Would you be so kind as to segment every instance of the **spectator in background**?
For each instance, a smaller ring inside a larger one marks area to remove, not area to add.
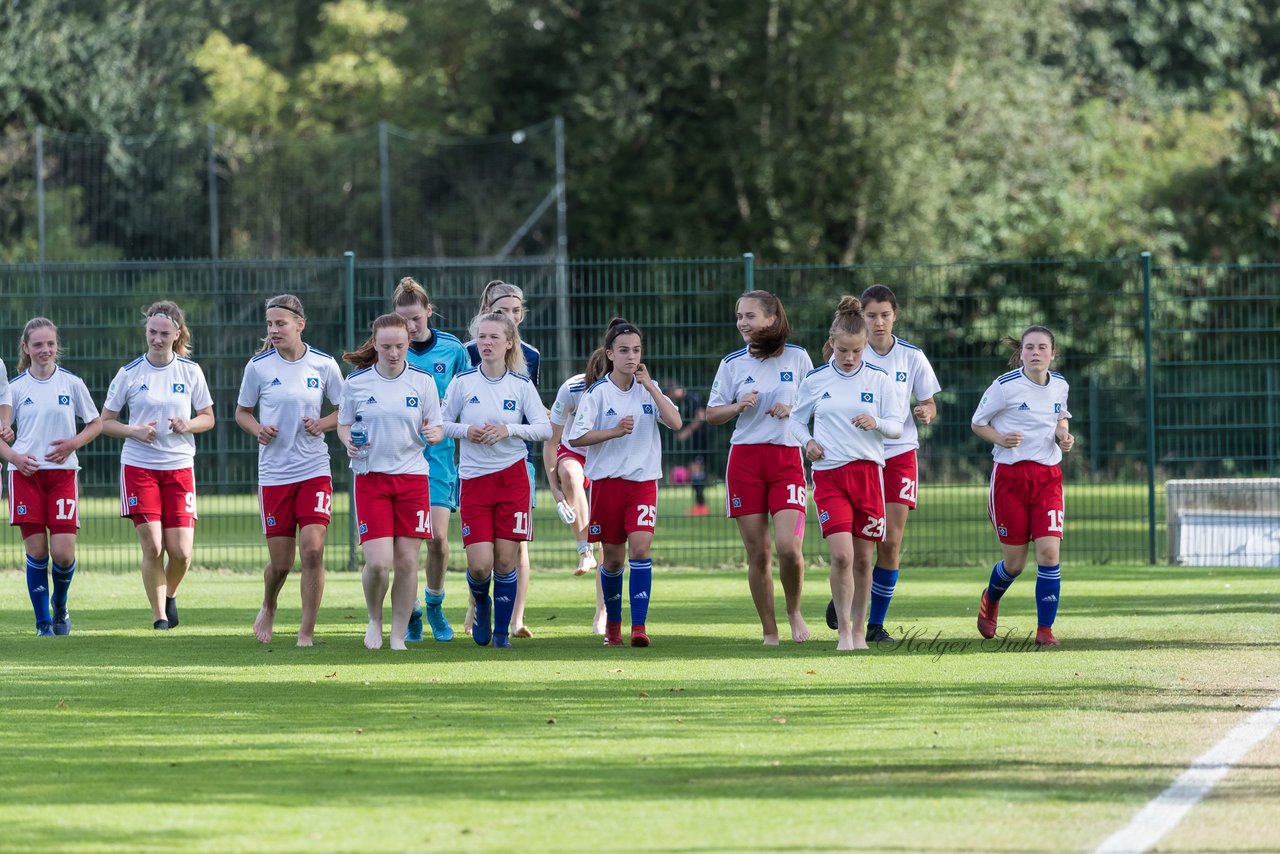
[[[682,466],[672,467],[672,479],[674,483],[688,482],[692,486],[694,494],[694,504],[687,513],[692,516],[707,516],[709,511],[705,495],[709,462],[711,432],[708,428],[705,399],[700,393],[688,389],[680,382],[672,380],[669,387],[668,396],[680,411],[684,425],[674,433],[675,441],[689,444],[688,450],[682,453],[680,459],[687,473],[678,471]]]

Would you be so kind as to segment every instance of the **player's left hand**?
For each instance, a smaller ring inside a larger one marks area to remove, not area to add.
[[[53,440],[49,446],[49,451],[45,454],[45,459],[51,462],[58,464],[65,462],[70,455],[77,449],[72,440],[64,438]]]
[[[776,403],[766,411],[768,415],[778,419],[784,419],[789,417],[791,412],[792,407],[783,403]]]
[[[16,470],[22,474],[28,476],[34,475],[39,469],[39,462],[35,456],[28,454],[17,454],[12,458],[12,462]]]
[[[189,424],[186,419],[175,416],[171,416],[168,420],[169,424],[170,432],[177,434],[181,434],[187,432]]]
[[[483,444],[492,445],[510,436],[509,430],[505,424],[486,424],[484,427],[484,435]]]
[[[924,404],[917,404],[913,409],[913,413],[916,418],[921,424],[926,425],[930,424],[936,415],[936,407]]]
[[[852,419],[852,424],[862,430],[867,431],[875,429],[877,425],[877,420],[872,416],[863,412]]]
[[[305,432],[310,435],[316,437],[321,437],[324,431],[320,419],[303,416],[302,421]]]
[[[1069,452],[1072,448],[1074,444],[1074,437],[1068,430],[1059,430],[1056,435],[1056,439],[1061,449],[1064,453]]]
[[[16,435],[12,427],[7,425],[5,426],[0,426],[0,439],[8,443],[12,443],[15,441]]]
[[[420,431],[428,445],[435,445],[444,439],[444,433],[442,425],[433,425],[424,421]]]
[[[652,384],[652,380],[648,370],[643,362],[637,368],[634,379],[648,390]]]

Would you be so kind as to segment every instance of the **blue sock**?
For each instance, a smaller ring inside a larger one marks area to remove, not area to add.
[[[629,567],[630,572],[629,585],[631,621],[633,625],[644,625],[646,621],[652,583],[652,562],[649,558],[642,560],[629,560]]]
[[[495,635],[509,636],[510,622],[517,592],[517,571],[513,569],[505,574],[493,573],[493,580],[494,620],[493,631]]]
[[[55,611],[66,609],[69,590],[76,567],[76,562],[74,559],[69,565],[64,567],[56,562],[52,562],[52,575],[53,589],[51,602]]]
[[[490,639],[492,631],[491,624],[491,601],[489,595],[490,576],[486,576],[483,580],[475,580],[468,571],[467,576],[468,584],[475,604],[474,621],[472,629],[473,637],[479,645],[487,645]]]
[[[883,625],[897,581],[899,573],[897,569],[887,569],[877,566],[873,569],[868,624],[873,625]]]
[[[1051,627],[1055,620],[1058,607],[1061,583],[1060,564],[1049,566],[1039,565],[1036,583],[1036,596],[1038,621],[1039,626]]]
[[[29,555],[26,558],[26,570],[27,586],[37,625],[51,623],[52,619],[49,610],[49,597],[48,558],[37,561]]]
[[[606,610],[606,617],[609,622],[620,623],[622,607],[622,569],[611,570],[601,565],[600,570],[601,587]]]
[[[1005,570],[1004,560],[1001,560],[994,565],[988,585],[988,596],[993,601],[998,601],[1017,577],[1008,575]]]

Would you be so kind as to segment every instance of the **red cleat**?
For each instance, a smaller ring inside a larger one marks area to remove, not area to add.
[[[623,644],[621,633],[621,621],[606,621],[604,646],[613,647],[621,647]]]
[[[1051,627],[1045,626],[1038,626],[1035,640],[1036,646],[1047,647],[1061,647],[1061,642],[1053,634]]]
[[[984,588],[981,599],[977,620],[977,627],[981,636],[988,639],[993,638],[997,629],[999,601],[990,599],[988,595],[988,590]]]
[[[688,516],[700,517],[709,515],[709,509],[708,505],[702,504],[695,504],[688,512]]]
[[[633,624],[631,630],[631,647],[650,647],[650,640],[643,624]]]

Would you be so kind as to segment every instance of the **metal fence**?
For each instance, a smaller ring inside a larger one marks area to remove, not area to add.
[[[141,308],[157,298],[177,299],[195,332],[194,358],[203,366],[215,398],[218,427],[198,439],[197,478],[201,494],[196,563],[207,566],[253,568],[265,559],[255,500],[256,449],[232,421],[243,366],[260,343],[264,300],[275,293],[294,292],[308,308],[307,341],[336,355],[364,338],[370,319],[386,310],[396,280],[410,274],[424,284],[436,305],[436,326],[464,336],[483,284],[493,277],[521,283],[529,298],[523,336],[544,353],[541,393],[548,403],[562,379],[578,371],[612,316],[623,315],[645,330],[646,363],[664,388],[676,384],[705,395],[721,356],[742,345],[731,320],[737,295],[755,286],[782,296],[801,342],[817,360],[837,297],[879,282],[892,286],[902,303],[896,333],[924,348],[942,381],[938,422],[922,431],[920,506],[907,529],[903,565],[991,563],[999,551],[985,514],[990,451],[967,426],[981,392],[1008,365],[999,338],[1043,322],[1057,333],[1060,369],[1071,383],[1076,448],[1063,462],[1068,491],[1065,560],[1154,562],[1164,554],[1163,481],[1175,477],[1259,477],[1280,474],[1280,266],[1152,267],[1149,257],[985,263],[861,265],[848,267],[755,265],[749,255],[740,258],[582,261],[539,257],[491,261],[317,259],[0,265],[0,354],[13,372],[21,326],[31,315],[46,314],[60,326],[66,367],[82,376],[100,402],[115,370],[143,347]],[[654,554],[658,562],[698,567],[739,563],[742,553],[735,526],[715,511],[723,500],[722,479],[714,475],[708,490],[712,516],[689,516],[693,490],[687,485],[664,484]],[[119,442],[102,437],[82,452],[82,564],[102,568],[132,568],[138,553],[130,524],[116,517]],[[574,556],[569,531],[559,522],[544,490],[535,517],[534,565],[569,566]],[[335,455],[335,521],[329,537],[330,566],[354,565],[357,555],[347,524],[345,467]],[[712,474],[723,468],[731,425],[708,427]],[[667,437],[666,466],[685,465],[696,449]],[[0,566],[20,565],[21,540],[6,528]],[[826,553],[814,524],[809,526],[805,550],[814,560]],[[463,565],[461,548],[454,548],[452,564]]]

